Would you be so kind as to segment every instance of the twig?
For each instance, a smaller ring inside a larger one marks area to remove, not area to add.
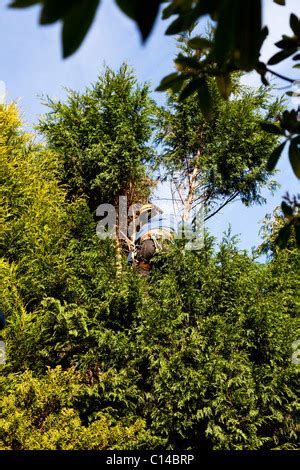
[[[283,80],[287,81],[291,83],[294,83],[296,79],[292,79],[284,76],[266,67],[266,71],[274,75]]]
[[[234,194],[234,195],[229,198],[217,209],[209,215],[203,219],[206,221],[208,220],[215,215],[221,210],[229,203],[233,201],[239,194],[239,191]]]

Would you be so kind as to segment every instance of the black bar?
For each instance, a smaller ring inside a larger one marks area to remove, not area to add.
[[[35,464],[40,465],[44,463],[55,466],[58,465],[72,465],[72,463],[81,466],[86,470],[87,466],[94,465],[90,469],[94,470],[105,467],[110,468],[116,467],[145,469],[146,468],[173,467],[206,469],[212,465],[230,465],[231,470],[235,466],[241,470],[241,464],[253,465],[260,464],[269,469],[272,464],[280,465],[284,464],[293,465],[300,462],[300,454],[295,451],[213,451],[209,452],[193,451],[161,451],[157,450],[149,451],[42,451],[0,451],[1,470],[11,468],[6,466],[14,464],[19,465],[30,463],[31,466]]]

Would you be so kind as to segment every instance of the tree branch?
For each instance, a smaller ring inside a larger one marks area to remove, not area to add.
[[[266,71],[272,74],[281,79],[289,82],[290,83],[294,83],[296,79],[292,79],[284,76],[266,67]]]
[[[205,216],[204,221],[206,221],[213,217],[215,215],[221,210],[228,204],[234,200],[239,194],[239,191],[234,194],[234,195],[230,197],[220,206],[213,212],[206,217]]]

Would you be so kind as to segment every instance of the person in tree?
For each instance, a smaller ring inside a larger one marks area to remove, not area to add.
[[[140,215],[145,214],[147,211],[149,217],[147,222],[142,225],[137,232],[133,234],[134,240],[133,250],[129,254],[128,259],[128,263],[138,266],[141,275],[149,275],[152,268],[152,259],[156,252],[162,250],[166,241],[171,241],[174,239],[176,232],[175,220],[171,217],[163,214],[161,210],[152,205],[148,205],[140,208]],[[152,218],[150,214],[154,214]]]

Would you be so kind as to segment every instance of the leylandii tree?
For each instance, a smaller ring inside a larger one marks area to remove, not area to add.
[[[60,162],[54,153],[35,144],[32,137],[22,131],[22,124],[15,105],[0,106],[0,241],[0,260],[10,264],[11,269],[18,271],[18,286],[28,307],[42,298],[46,291],[50,294],[59,291],[63,281],[65,270],[65,263],[63,255],[63,249],[67,242],[69,230],[72,224],[66,205],[65,196],[65,191],[59,184],[57,177],[60,171]],[[1,297],[2,308],[7,312],[6,299]],[[16,315],[17,306],[11,312]],[[0,290],[4,291],[4,283]]]
[[[39,131],[45,136],[50,147],[55,149],[62,157],[63,163],[62,182],[68,185],[69,196],[82,195],[87,197],[90,209],[94,211],[99,204],[106,203],[117,204],[118,195],[128,195],[130,205],[134,200],[146,195],[149,182],[146,177],[145,164],[149,163],[154,155],[149,143],[151,133],[153,105],[148,93],[149,89],[148,85],[138,85],[132,71],[124,63],[116,73],[107,67],[99,77],[96,83],[82,93],[69,90],[66,102],[56,101],[48,97],[45,101],[50,110],[42,118],[38,126]]]
[[[1,236],[0,265],[0,308],[6,313],[7,325],[3,333],[8,361],[0,367],[0,449],[156,449],[245,449],[297,448],[299,365],[299,353],[296,349],[299,337],[299,252],[290,247],[266,264],[260,264],[238,249],[230,236],[225,237],[219,248],[215,250],[210,237],[206,237],[203,250],[183,253],[180,239],[166,252],[160,254],[159,267],[147,281],[128,268],[117,279],[114,270],[114,252],[110,240],[99,241],[95,233],[93,219],[82,198],[69,202],[60,181],[60,163],[55,153],[35,146],[30,138],[22,133],[15,107],[0,107],[0,223]]]
[[[272,190],[277,186],[270,179],[271,173],[266,168],[268,157],[276,145],[277,137],[262,131],[260,124],[263,119],[273,120],[281,106],[279,101],[272,102],[269,94],[265,89],[261,88],[255,90],[242,85],[237,75],[232,85],[232,97],[229,101],[222,100],[217,81],[211,78],[207,84],[210,93],[213,97],[210,120],[206,120],[203,114],[203,96],[195,95],[182,101],[176,92],[169,92],[167,107],[161,108],[158,121],[159,129],[157,140],[163,147],[161,161],[164,171],[164,177],[172,182],[175,193],[182,205],[182,218],[187,220],[192,210],[201,202],[205,204],[207,210],[206,217],[209,218],[234,199],[238,198],[246,205],[265,202],[260,193],[263,187],[267,186]],[[186,39],[182,37],[180,48],[188,55],[192,50],[186,45]]]

